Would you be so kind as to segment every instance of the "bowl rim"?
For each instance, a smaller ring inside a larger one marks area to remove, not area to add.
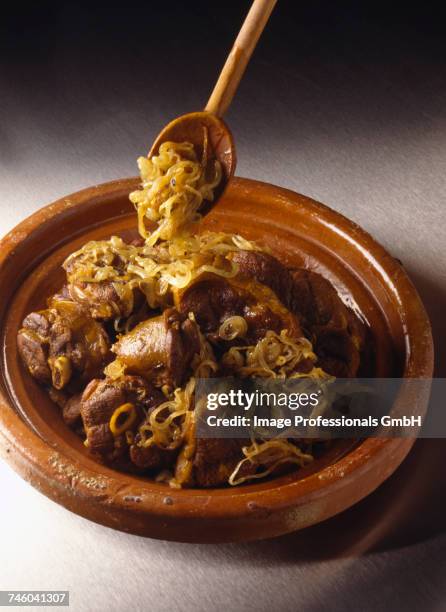
[[[139,482],[132,493],[122,485],[123,474],[99,464],[96,470],[79,460],[80,455],[66,444],[66,453],[62,454],[30,429],[14,409],[10,398],[0,389],[0,453],[22,476],[47,495],[57,501],[63,495],[72,496],[74,486],[77,496],[102,503],[104,486],[116,494],[107,496],[112,506],[125,512],[129,507],[128,498],[140,490],[141,498],[136,507],[139,514],[175,517],[213,518],[248,517],[250,513],[247,502],[261,506],[267,493],[269,510],[278,511],[309,498],[321,498],[334,486],[339,488],[348,476],[357,471],[367,471],[372,459],[377,457],[386,450],[395,453],[399,443],[396,438],[377,438],[364,440],[338,461],[306,477],[280,484],[273,478],[269,487],[256,490],[250,485],[227,489],[171,489],[149,480]],[[401,315],[406,314],[408,353],[402,377],[431,378],[433,370],[433,344],[430,323],[418,293],[400,263],[395,259],[367,232],[345,216],[319,202],[290,190],[255,180],[236,177],[231,181],[230,190],[246,187],[260,188],[265,192],[291,202],[298,196],[307,208],[322,221],[327,214],[335,217],[362,248],[373,252],[373,259],[383,275],[396,286],[400,297]],[[68,195],[38,210],[15,227],[0,242],[0,269],[13,254],[14,249],[40,226],[65,211],[106,193],[110,196],[131,190],[140,180],[132,177],[103,183]],[[427,332],[422,339],[412,334],[414,322],[422,323]],[[50,478],[44,468],[48,464],[54,467]],[[230,504],[221,505],[221,497],[231,500]],[[88,510],[77,512],[88,517]],[[176,502],[167,504],[166,498],[172,499]],[[70,474],[76,474],[75,484]]]

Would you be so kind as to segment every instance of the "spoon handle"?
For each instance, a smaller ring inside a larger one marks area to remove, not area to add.
[[[254,0],[230,52],[207,104],[204,110],[220,117],[224,116],[233,98],[254,49],[275,5],[278,0]]]

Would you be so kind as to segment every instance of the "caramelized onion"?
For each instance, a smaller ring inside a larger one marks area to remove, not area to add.
[[[235,338],[239,337],[243,338],[246,334],[248,330],[248,325],[246,321],[243,317],[239,316],[231,316],[224,321],[221,325],[218,331],[218,334],[221,339],[228,341],[234,340]]]

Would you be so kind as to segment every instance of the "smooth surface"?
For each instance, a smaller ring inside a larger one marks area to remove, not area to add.
[[[57,408],[24,368],[16,349],[17,331],[28,312],[44,307],[48,296],[58,292],[63,282],[62,262],[86,242],[119,234],[128,239],[136,235],[136,214],[127,197],[137,185],[136,179],[125,179],[82,190],[48,205],[17,226],[0,243],[0,285],[4,287],[0,316],[3,376],[0,393],[0,454],[33,486],[67,508],[101,524],[130,533],[167,540],[206,543],[257,540],[289,533],[318,523],[350,507],[378,487],[396,469],[412,447],[413,438],[367,439],[355,445],[341,440],[311,465],[280,477],[234,488],[173,490],[162,483],[113,470],[94,461],[78,438],[66,427]],[[215,207],[202,222],[205,229],[235,232],[243,225],[243,237],[260,242],[291,267],[304,266],[326,276],[344,299],[370,325],[374,351],[373,375],[431,378],[434,365],[430,324],[420,299],[400,264],[358,226],[326,206],[288,190],[252,180],[235,177]],[[429,391],[413,394],[403,386],[394,402],[395,415],[415,401],[417,414],[425,414]]]
[[[279,3],[227,118],[237,137],[239,158],[238,173],[285,186],[326,202],[361,224],[403,262],[426,302],[437,340],[437,374],[446,374],[446,205],[446,127],[444,51],[434,36],[388,26],[364,27],[343,14],[341,25],[294,25],[292,34],[284,33],[279,16],[287,3]],[[223,610],[264,611],[375,610],[413,610],[443,611],[446,595],[445,478],[446,446],[443,440],[419,442],[398,472],[374,495],[341,516],[304,533],[257,544],[214,546],[171,544],[128,536],[89,523],[44,498],[2,464],[0,483],[10,493],[0,501],[1,588],[71,588],[73,610],[146,610],[148,601],[161,612]],[[180,64],[193,89],[177,91],[184,25],[173,20],[177,42],[163,57],[172,77],[162,81],[159,64],[147,60],[147,51],[123,53],[114,30],[104,32],[93,59],[79,39],[95,40],[99,32],[88,11],[80,13],[72,6],[58,23],[50,22],[53,37],[31,37],[33,49],[8,63],[2,54],[0,222],[3,234],[44,203],[88,185],[136,173],[136,155],[143,154],[162,125],[185,109],[201,108],[234,36],[235,27],[216,17],[211,23],[217,35],[204,28],[204,40],[213,45],[202,73],[191,75],[185,62]],[[65,36],[56,32],[73,18],[77,35]],[[201,45],[191,48],[191,61],[197,65],[203,54]],[[156,78],[156,89],[147,78],[148,63]],[[247,7],[241,5],[239,23]],[[131,84],[140,89],[129,93]],[[278,39],[271,38],[279,27]]]

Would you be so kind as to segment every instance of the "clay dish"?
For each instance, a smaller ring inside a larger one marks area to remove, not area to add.
[[[16,333],[25,315],[33,309],[44,307],[46,298],[62,285],[64,277],[60,266],[65,257],[90,239],[106,238],[115,233],[127,237],[135,233],[135,213],[128,200],[128,193],[138,185],[138,179],[124,179],[87,189],[62,199],[40,210],[15,228],[0,244],[0,333],[2,345],[2,379],[0,383],[0,451],[18,473],[47,496],[74,512],[104,525],[128,532],[162,539],[197,542],[243,541],[275,536],[312,525],[346,509],[378,487],[401,463],[415,440],[410,438],[369,439],[358,443],[341,442],[322,458],[303,470],[255,484],[211,490],[174,490],[163,484],[118,472],[97,463],[89,456],[80,439],[64,425],[57,408],[23,368],[17,354]],[[205,225],[210,229],[241,233],[245,237],[263,242],[286,263],[308,267],[321,272],[335,285],[339,292],[371,325],[376,342],[378,359],[377,374],[407,377],[432,377],[433,351],[430,323],[418,295],[402,266],[362,229],[338,213],[306,197],[272,185],[236,177],[231,182],[222,198],[207,217]],[[420,410],[426,410],[428,399],[427,392],[416,397]],[[403,404],[407,399],[402,392],[397,399]]]

